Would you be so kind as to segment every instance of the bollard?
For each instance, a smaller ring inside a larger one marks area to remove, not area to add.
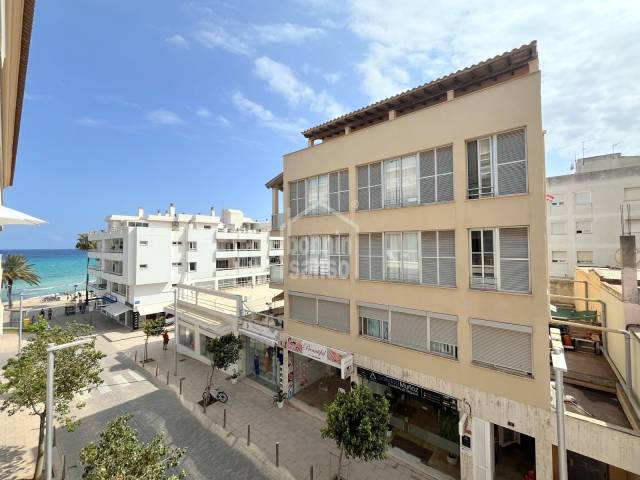
[[[250,424],[248,424],[247,427],[247,446],[251,445],[250,444]]]
[[[276,442],[275,448],[276,447],[275,451],[276,457],[276,467],[279,467],[279,442]]]
[[[53,447],[57,446],[56,445],[56,439],[57,435],[56,428],[54,425],[53,429],[52,442]]]
[[[223,410],[223,428],[226,429],[227,412],[225,407]]]
[[[156,364],[156,370],[155,375],[157,378],[159,369],[159,364]]]
[[[179,381],[179,394],[181,397],[182,393],[182,385],[183,381],[185,378],[186,377],[181,377]]]
[[[166,385],[169,385],[169,371],[167,371],[166,376]]]
[[[64,480],[65,480],[66,474],[66,457],[63,453],[62,458],[62,466],[61,479]]]
[[[203,412],[206,416],[207,405],[207,402],[203,399]]]
[[[134,362],[137,363],[137,351],[136,349],[134,356]]]
[[[313,480],[314,478],[314,468],[312,464],[310,467],[310,480]]]

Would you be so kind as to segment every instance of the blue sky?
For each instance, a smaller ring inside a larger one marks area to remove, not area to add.
[[[172,200],[181,212],[206,212],[210,206],[240,208],[255,218],[266,219],[270,213],[270,195],[263,183],[280,171],[282,154],[306,146],[300,131],[330,118],[537,39],[543,76],[543,113],[549,174],[567,173],[575,155],[582,156],[582,141],[587,155],[608,153],[616,142],[615,149],[629,155],[640,152],[640,97],[631,85],[637,82],[640,12],[631,2],[582,2],[567,6],[544,1],[532,5],[500,0],[474,4],[439,5],[416,0],[349,2],[302,0],[266,2],[75,0],[37,3],[14,187],[5,190],[5,204],[49,221],[42,227],[8,227],[0,236],[0,248],[72,248],[77,233],[100,227],[109,213],[134,213],[139,205],[150,211],[165,209]]]

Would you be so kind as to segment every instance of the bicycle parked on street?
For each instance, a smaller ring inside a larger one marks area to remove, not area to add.
[[[223,391],[219,389],[212,385],[208,385],[205,389],[202,396],[203,398],[204,405],[208,405],[215,400],[225,404],[228,400],[228,395]]]

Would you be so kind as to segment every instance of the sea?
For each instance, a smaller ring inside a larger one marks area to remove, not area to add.
[[[17,254],[26,256],[29,262],[40,277],[40,283],[36,286],[31,286],[21,281],[14,282],[13,291],[14,300],[22,291],[24,298],[62,293],[66,291],[74,292],[74,290],[84,291],[85,287],[87,267],[87,252],[75,249],[13,249],[11,250],[0,250],[1,255]],[[6,287],[2,287],[2,301],[6,301],[7,296]],[[95,280],[91,276],[90,281]]]

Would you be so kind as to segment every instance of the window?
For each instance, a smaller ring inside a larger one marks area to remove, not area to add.
[[[197,242],[193,241],[189,241],[188,243],[188,247],[190,251],[196,251],[197,249]]]
[[[565,228],[565,222],[554,222],[550,224],[550,231],[551,235],[562,235],[566,233]]]
[[[182,242],[180,241],[174,241],[173,240],[172,245],[182,245]]]
[[[382,182],[382,162],[375,163],[358,167],[357,171],[358,189],[358,210],[369,210],[380,209],[383,205]]]
[[[552,263],[566,263],[567,257],[567,252],[565,251],[552,251],[551,259]]]
[[[142,240],[139,242],[140,246],[148,246],[148,241],[144,240]]]
[[[358,305],[359,335],[374,338],[400,346],[429,353],[434,353],[448,357],[457,358],[457,317],[452,315],[424,311],[412,310],[391,306],[362,303]]]
[[[178,267],[182,266],[182,263],[180,262],[173,262],[172,265],[172,267]]]
[[[419,275],[418,232],[403,232],[401,233],[385,233],[384,237],[385,279],[392,281],[397,281],[415,283],[419,282]]]
[[[591,234],[592,232],[592,224],[591,220],[583,220],[579,221],[576,221],[576,233],[579,234]]]
[[[533,377],[532,362],[532,327],[475,319],[471,319],[472,351],[472,362],[479,365],[504,371]]]
[[[278,250],[278,249],[282,249],[282,244],[281,240],[272,240],[271,243],[271,249]]]
[[[216,259],[216,269],[228,269],[229,267],[229,260],[227,259]]]
[[[316,215],[325,215],[331,213],[348,211],[349,207],[348,180],[348,170],[345,169],[338,172],[312,177],[294,182],[289,182],[289,193],[290,217]]]
[[[468,198],[474,199],[497,195],[506,195],[527,193],[526,129],[519,129],[467,142],[467,164]]]
[[[139,269],[146,269],[148,268],[148,264],[140,264],[139,267]]]
[[[192,350],[195,351],[195,329],[191,326],[187,327],[183,321],[181,321],[178,326],[178,338],[179,344]]]
[[[289,318],[305,323],[318,325],[327,328],[345,333],[349,333],[350,329],[349,314],[349,301],[344,299],[316,296],[307,294],[290,292],[288,296],[289,298]]]
[[[195,272],[197,269],[197,262],[189,262],[189,271],[191,272]]]
[[[421,232],[421,284],[434,285],[456,287],[455,240],[455,232],[451,230],[449,231],[435,231]]]
[[[452,147],[448,146],[419,153],[420,164],[419,168],[420,180],[420,203],[424,204],[454,200],[453,177],[453,164]]]
[[[383,233],[359,234],[359,278],[365,280],[384,280],[383,267]]]
[[[574,193],[574,204],[577,206],[583,205],[582,206],[591,204],[591,192],[587,191],[588,192],[578,192]]]
[[[640,200],[640,187],[628,187],[624,188],[624,201],[636,201]]]
[[[529,292],[529,259],[528,228],[524,227],[489,229],[470,230],[471,254],[471,271],[470,288],[519,292]]]
[[[577,251],[577,263],[580,264],[592,264],[593,262],[593,251]]]
[[[340,235],[322,235],[290,237],[291,246],[289,257],[289,264],[290,274],[335,278],[347,278],[349,274],[349,235],[342,234]]]
[[[261,257],[240,257],[239,260],[239,267],[242,268],[246,268],[259,267],[261,264]]]
[[[209,229],[209,231],[212,227],[211,225],[204,225],[203,228],[205,229]]]

